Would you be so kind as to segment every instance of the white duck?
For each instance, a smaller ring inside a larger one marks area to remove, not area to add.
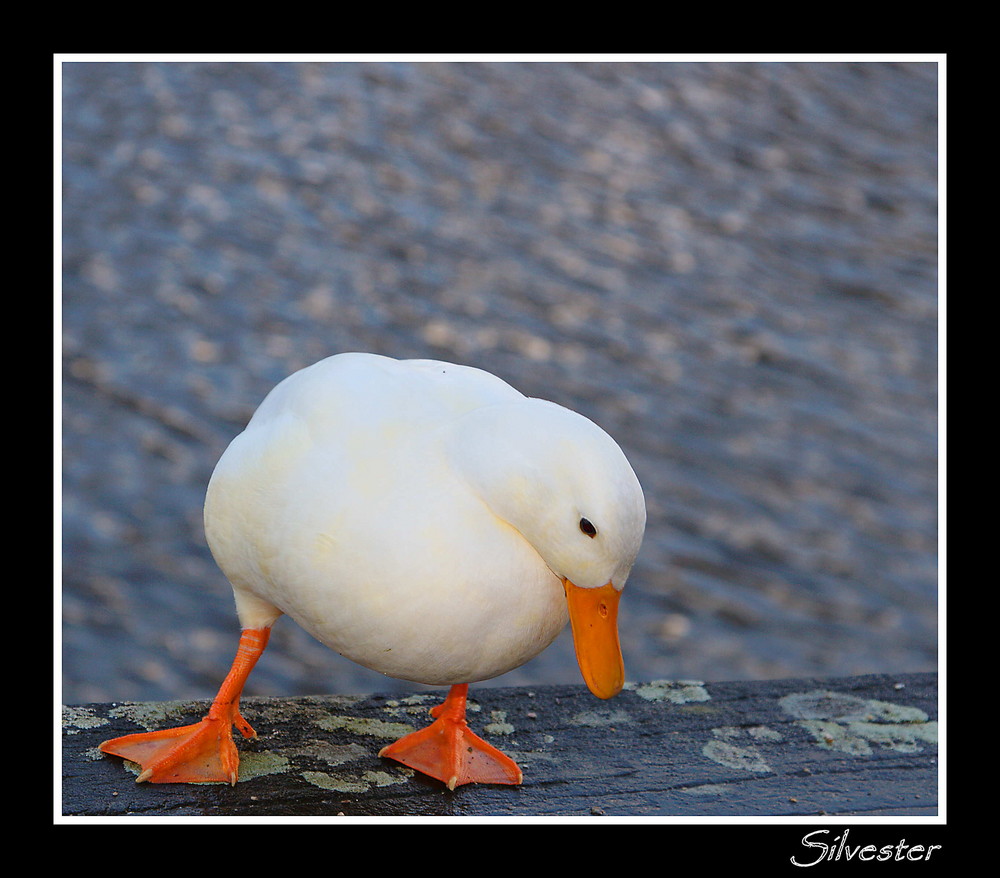
[[[234,664],[204,720],[192,726],[127,736],[103,743],[101,749],[141,763],[140,782],[237,782],[238,753],[231,734],[233,724],[248,738],[256,734],[239,712],[239,696],[277,618],[286,613],[317,639],[363,666],[405,680],[452,687],[445,702],[431,711],[436,721],[383,749],[380,753],[454,786],[467,782],[521,783],[521,771],[514,761],[472,733],[464,721],[467,684],[491,678],[523,664],[549,645],[570,618],[579,665],[588,687],[600,698],[612,698],[624,684],[617,630],[618,600],[639,549],[646,522],[641,485],[618,445],[589,419],[551,402],[526,397],[500,379],[479,369],[428,360],[400,361],[372,354],[346,353],[327,358],[288,377],[275,387],[222,456],[209,483],[205,507],[206,535],[215,559],[232,584],[242,635]]]

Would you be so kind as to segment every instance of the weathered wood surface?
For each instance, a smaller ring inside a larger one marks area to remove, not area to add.
[[[468,785],[452,791],[376,754],[380,748],[403,732],[427,723],[427,709],[439,700],[437,692],[410,696],[245,698],[243,711],[260,735],[255,741],[240,740],[240,779],[238,785],[136,785],[134,765],[96,750],[101,741],[124,733],[197,721],[208,710],[205,702],[95,704],[64,708],[62,815],[331,816],[335,815],[428,816],[614,816],[937,815],[937,679],[935,674],[705,683],[674,681],[627,684],[626,690],[608,703],[595,699],[581,686],[471,690],[469,726],[518,760],[525,774],[522,787]]]

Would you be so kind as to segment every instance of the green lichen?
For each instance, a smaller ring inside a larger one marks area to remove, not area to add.
[[[605,711],[584,711],[573,716],[571,721],[577,725],[592,727],[606,727],[622,725],[632,722],[632,719],[627,712],[618,710],[609,710]]]
[[[506,711],[500,710],[491,711],[492,721],[484,726],[484,731],[489,734],[496,735],[509,735],[514,733],[514,726],[506,721],[507,716]]]
[[[726,740],[713,739],[706,743],[702,750],[703,755],[718,763],[728,767],[753,773],[770,773],[771,769],[757,750],[751,747],[735,745]]]
[[[292,767],[292,762],[287,758],[279,753],[272,751],[264,752],[245,752],[241,754],[238,771],[238,782],[244,782],[262,776],[287,773]]]
[[[383,787],[407,782],[414,773],[410,770],[405,775],[395,774],[390,774],[384,771],[365,771],[362,776],[363,779],[369,782],[372,786]]]
[[[300,773],[303,779],[317,787],[335,792],[348,793],[364,793],[373,787],[382,787],[406,782],[413,774],[412,770],[404,769],[403,773],[394,775],[381,771],[364,771],[360,777],[349,777],[316,771],[304,771]]]
[[[712,729],[713,738],[702,747],[702,754],[708,758],[727,767],[754,773],[770,773],[772,770],[754,743],[762,741],[782,741],[781,734],[762,726],[747,728],[732,726],[725,726]]]
[[[368,791],[369,785],[359,780],[353,780],[337,777],[320,771],[304,771],[300,774],[306,781],[319,788],[331,791],[345,793],[363,793]]]
[[[355,734],[395,740],[404,735],[414,731],[413,727],[407,724],[397,723],[349,716],[335,715],[326,715],[315,720],[316,725],[325,730],[332,731],[343,729]]]
[[[756,739],[766,741],[781,741],[782,737],[780,733],[765,726],[756,726],[745,729],[747,734]]]
[[[640,697],[651,702],[661,702],[665,701],[677,704],[708,701],[710,697],[702,682],[685,680],[674,681],[668,680],[658,680],[638,685],[630,684],[625,688],[631,688]]]
[[[108,711],[109,716],[117,718],[125,718],[150,731],[173,724],[175,725],[193,713],[205,713],[204,705],[193,702],[169,701],[171,702],[124,702]]]
[[[97,715],[95,709],[87,707],[64,707],[62,709],[62,727],[65,734],[78,734],[80,730],[95,728],[109,724],[108,719]]]
[[[920,709],[872,699],[864,699],[852,695],[825,690],[814,690],[804,693],[792,693],[780,699],[779,703],[785,712],[800,719],[833,720],[839,722],[861,721],[865,722],[922,723],[928,720],[927,714]]]
[[[439,696],[427,693],[417,693],[397,699],[393,699],[386,702],[387,706],[394,707],[400,705],[424,705],[429,702],[436,703],[442,700]]]
[[[815,690],[805,693],[794,693],[784,697],[779,702],[784,710],[795,718],[798,725],[807,730],[819,747],[855,755],[869,755],[872,751],[872,745],[907,753],[922,751],[924,744],[937,744],[937,723],[930,720],[925,712],[917,708],[823,690]]]
[[[801,720],[797,724],[809,731],[819,747],[855,755],[870,755],[873,751],[872,744],[899,752],[910,753],[922,751],[924,743],[937,744],[937,723],[911,724],[852,722],[843,724],[827,720]]]
[[[407,715],[412,716],[426,716],[429,711],[428,705],[440,704],[442,700],[439,696],[430,694],[414,694],[403,698],[387,700],[384,711],[391,716]]]
[[[336,744],[323,740],[312,740],[283,751],[293,758],[300,757],[307,757],[321,761],[331,766],[340,765],[366,758],[370,753],[370,748],[355,743],[347,744]]]

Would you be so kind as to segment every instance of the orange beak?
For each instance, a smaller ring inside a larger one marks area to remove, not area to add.
[[[577,659],[584,679],[591,692],[599,698],[610,699],[622,689],[624,682],[624,666],[620,648],[617,625],[618,607],[621,593],[609,583],[597,588],[583,588],[575,585],[567,579],[563,579]]]

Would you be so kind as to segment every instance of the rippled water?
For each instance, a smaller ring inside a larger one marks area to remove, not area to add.
[[[64,702],[209,697],[228,668],[238,637],[229,587],[207,553],[200,523],[204,489],[215,462],[271,385],[298,367],[344,349],[453,360],[493,370],[523,391],[576,408],[606,427],[625,449],[647,491],[647,538],[623,601],[621,622],[628,677],[724,679],[928,670],[937,664],[937,72],[934,63],[65,63],[63,65],[63,563]],[[250,683],[253,694],[335,693],[413,689],[354,667],[282,619]],[[509,685],[579,682],[568,633],[542,656],[494,683]]]

